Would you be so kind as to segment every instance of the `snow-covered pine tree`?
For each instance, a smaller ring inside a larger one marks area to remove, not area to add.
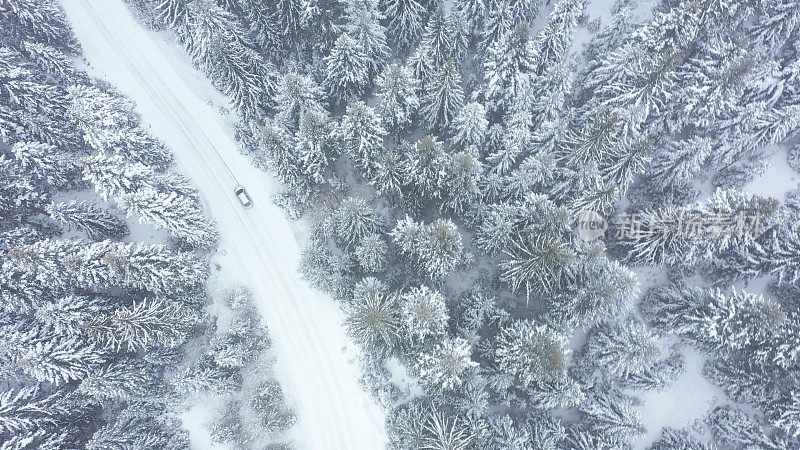
[[[489,123],[486,110],[483,104],[476,102],[470,102],[463,107],[455,118],[451,126],[453,135],[452,140],[454,144],[465,148],[473,146],[478,149],[482,149],[488,129]]]
[[[367,78],[372,81],[382,70],[388,61],[390,54],[390,50],[387,44],[386,29],[380,22],[384,19],[378,8],[378,0],[347,0],[346,14],[347,20],[346,31],[362,48],[365,56],[367,67]],[[368,83],[368,88],[372,83]]]
[[[419,84],[410,71],[405,66],[393,63],[387,66],[376,81],[377,93],[379,100],[378,110],[385,125],[388,129],[396,133],[405,130],[412,125],[420,105],[418,96]]]
[[[85,233],[87,237],[93,240],[99,240],[111,238],[120,238],[128,234],[128,227],[123,221],[113,214],[92,203],[74,201],[51,203],[47,206],[47,212],[51,219],[63,225],[68,229]]]
[[[458,264],[462,262],[465,256],[461,234],[456,225],[452,221],[440,219],[427,224],[415,222],[409,217],[400,220],[391,234],[399,247],[401,254],[420,265],[419,270],[430,280],[439,281],[454,271]]]
[[[464,104],[464,94],[461,84],[462,80],[456,63],[452,59],[443,62],[427,87],[422,100],[421,112],[426,120],[428,128],[432,130],[447,129],[455,116]]]
[[[325,182],[325,177],[332,163],[341,152],[341,148],[337,138],[333,132],[335,125],[326,111],[322,110],[311,110],[304,113],[300,120],[299,128],[295,136],[294,151],[306,178],[310,184],[319,184]]]
[[[529,23],[523,20],[511,30],[502,36],[488,47],[483,69],[486,86],[485,96],[489,111],[498,114],[502,114],[519,93],[521,78],[531,71],[532,59],[529,41]]]
[[[359,101],[348,106],[346,114],[342,117],[341,128],[341,134],[344,141],[345,151],[353,163],[366,178],[372,178],[375,169],[375,165],[383,151],[383,141],[387,134],[379,117],[372,108]]]
[[[296,72],[288,71],[279,80],[274,100],[277,113],[275,117],[276,121],[291,130],[295,130],[299,127],[300,120],[306,112],[322,109],[320,102],[322,95],[322,90],[311,77]]]
[[[444,296],[439,292],[431,289],[427,286],[421,285],[409,290],[399,298],[401,322],[403,327],[403,335],[408,339],[419,342],[429,339],[437,339],[444,335],[449,315]]]
[[[339,207],[335,210],[331,216],[331,223],[336,240],[338,242],[345,246],[351,247],[356,245],[366,236],[380,231],[383,226],[381,217],[374,210],[364,199],[357,197],[350,197],[343,200]]]
[[[566,367],[570,353],[566,346],[565,337],[546,325],[539,324],[529,321],[517,321],[503,329],[497,338],[497,342],[494,352],[494,361],[499,372],[517,378],[524,386],[555,381],[566,377]]]
[[[382,10],[388,21],[388,29],[393,41],[403,50],[407,49],[414,45],[421,36],[427,15],[427,0],[382,0],[380,3]]]
[[[380,290],[373,290],[355,295],[348,309],[345,324],[348,330],[357,342],[369,349],[391,349],[398,339],[401,320],[400,310],[397,304],[398,300],[395,294],[387,292],[385,287],[381,286]]]
[[[369,84],[369,63],[368,56],[362,45],[345,33],[338,38],[329,55],[325,58],[326,66],[326,75],[323,86],[334,104],[345,103],[359,99],[366,90]]]
[[[438,344],[429,352],[423,353],[417,363],[417,369],[424,385],[429,386],[435,390],[452,390],[461,388],[469,371],[478,364],[470,359],[471,347],[464,339],[456,338],[454,339],[447,339]]]

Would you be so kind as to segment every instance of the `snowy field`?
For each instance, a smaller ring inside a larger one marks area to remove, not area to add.
[[[221,239],[218,261],[223,269],[219,277],[249,286],[270,329],[277,357],[276,374],[297,413],[296,442],[305,448],[381,448],[384,442],[383,414],[358,383],[359,374],[353,359],[356,353],[340,326],[341,313],[330,297],[305,286],[296,273],[298,245],[290,223],[279,209],[268,201],[277,188],[274,182],[254,167],[239,153],[224,115],[214,103],[224,104],[224,100],[192,66],[184,52],[165,37],[143,29],[130,14],[122,0],[64,0],[63,4],[88,61],[90,73],[111,82],[136,103],[138,111],[155,136],[164,141],[175,153],[179,170],[193,180],[209,213],[218,223]],[[238,183],[246,187],[255,203],[252,209],[244,210],[232,193]],[[196,431],[196,423],[186,427]]]

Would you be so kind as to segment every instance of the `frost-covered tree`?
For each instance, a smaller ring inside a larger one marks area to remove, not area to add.
[[[361,238],[355,249],[355,255],[360,266],[367,272],[381,272],[386,268],[388,257],[388,245],[384,239],[377,233],[372,233]]]
[[[427,87],[421,102],[421,111],[430,129],[445,129],[449,127],[454,117],[463,105],[464,93],[461,84],[461,76],[454,60],[446,60],[442,64]]]
[[[462,420],[457,417],[451,419],[445,416],[442,412],[437,411],[433,411],[428,414],[424,427],[425,434],[422,439],[422,444],[420,448],[463,450],[469,448],[470,444],[475,440],[475,435]]]
[[[485,94],[490,112],[502,112],[518,94],[521,82],[520,78],[524,77],[531,69],[531,58],[529,40],[529,27],[527,22],[521,22],[512,30],[505,34],[498,40],[491,44],[487,50],[487,56],[483,67],[486,80],[486,90]]]
[[[395,132],[404,130],[411,125],[419,109],[420,103],[417,93],[419,89],[418,82],[406,67],[394,63],[387,66],[377,80],[376,85],[378,92],[379,103],[378,110],[386,127]]]
[[[540,74],[549,67],[554,66],[563,61],[567,56],[573,32],[577,25],[583,13],[586,2],[579,0],[561,0],[555,4],[546,24],[539,31],[531,46],[532,70]]]
[[[478,365],[470,358],[471,347],[464,339],[457,338],[446,340],[435,346],[431,352],[423,353],[417,363],[417,369],[424,384],[437,389],[457,389],[464,383],[464,379],[468,371]]]
[[[296,130],[302,117],[306,112],[315,111],[321,109],[320,100],[322,96],[322,92],[320,88],[311,77],[294,72],[286,72],[279,80],[274,100],[276,105],[277,112],[276,116],[276,120],[291,130]]]
[[[400,220],[391,234],[403,255],[420,265],[421,271],[432,280],[438,280],[450,274],[462,260],[464,256],[462,237],[455,224],[450,221],[440,219],[434,222],[427,224],[415,222],[409,216],[404,219]]]
[[[375,349],[381,347],[391,348],[399,338],[401,318],[396,296],[387,292],[383,288],[377,291],[366,292],[355,296],[347,312],[346,325],[348,330],[359,343],[370,349]]]
[[[427,14],[427,0],[382,0],[380,3],[385,16],[387,17],[389,25],[388,30],[394,41],[402,48],[408,48],[414,44],[421,35]]]
[[[300,120],[298,131],[295,135],[294,150],[305,175],[311,183],[322,183],[331,164],[339,154],[341,150],[337,137],[334,133],[335,125],[325,110],[311,110],[304,113]]]
[[[175,345],[183,340],[194,322],[194,318],[175,305],[170,304],[161,299],[145,299],[128,307],[122,307],[112,312],[97,315],[84,325],[88,333],[105,345],[117,348],[124,346],[131,349],[146,348],[157,345],[164,346]]]
[[[511,237],[509,249],[505,251],[508,258],[500,264],[503,271],[502,279],[508,282],[516,290],[524,289],[528,296],[535,291],[542,289],[545,293],[560,290],[565,284],[570,283],[575,279],[574,264],[576,256],[568,244],[556,238],[549,236],[544,236],[525,238],[518,236]]]
[[[779,303],[762,295],[735,291],[730,296],[717,289],[703,289],[693,286],[668,286],[653,292],[645,298],[642,309],[648,320],[656,326],[697,342],[709,351],[742,354],[755,361],[786,367],[794,365],[800,356],[800,343],[794,338],[790,338],[800,327],[797,317],[786,312]]]
[[[586,357],[590,363],[602,369],[604,373],[609,373],[620,378],[627,378],[633,375],[642,373],[653,367],[658,360],[661,352],[658,336],[646,329],[644,325],[633,320],[633,318],[621,323],[608,326],[601,326],[591,337],[587,338]]]
[[[472,102],[465,105],[455,118],[451,126],[453,134],[452,140],[455,145],[459,145],[465,147],[474,146],[480,149],[484,144],[489,124],[485,107],[480,103],[476,102]]]
[[[212,224],[203,214],[194,200],[173,192],[165,193],[152,188],[145,188],[134,192],[118,195],[118,203],[131,215],[137,215],[142,223],[151,223],[172,233],[176,238],[194,248],[208,248],[214,245],[217,239],[217,233]]]
[[[494,355],[497,366],[497,370],[504,374],[518,378],[523,385],[556,381],[566,376],[566,367],[569,354],[564,337],[546,325],[536,324],[530,321],[517,321],[505,328],[498,337]]]
[[[26,0],[12,1],[8,0],[0,4],[0,17],[3,22],[3,28],[18,39],[37,42],[78,52],[79,46],[68,24],[68,19],[58,3],[50,0],[37,1],[33,0]]]
[[[331,220],[333,228],[337,241],[349,246],[353,246],[360,242],[363,238],[380,230],[382,226],[382,219],[367,202],[360,198],[356,197],[351,197],[344,200],[333,214]]]
[[[593,433],[602,436],[612,436],[624,442],[628,441],[644,433],[645,429],[641,421],[641,413],[636,409],[637,403],[636,399],[625,395],[610,388],[608,391],[598,390],[581,403],[578,408],[586,416],[586,422]]]
[[[346,29],[348,33],[362,48],[366,59],[368,80],[371,80],[381,72],[390,55],[390,50],[387,44],[386,29],[380,22],[385,18],[378,10],[378,0],[348,0],[346,9],[347,21]]]
[[[77,85],[69,88],[68,92],[70,101],[67,113],[70,123],[80,130],[84,141],[93,148],[111,154],[124,155],[141,163],[158,168],[165,168],[172,160],[163,145],[145,133],[131,112],[132,108],[126,99],[101,91],[98,87]]]
[[[346,103],[358,99],[365,91],[369,84],[369,57],[361,44],[346,34],[342,34],[337,40],[330,53],[326,58],[326,75],[323,86],[333,102],[338,103]]]
[[[52,203],[47,206],[47,214],[55,221],[63,225],[68,229],[83,232],[92,240],[101,240],[107,238],[120,238],[128,234],[128,226],[116,216],[94,204],[85,202],[79,202],[74,201]]]
[[[401,296],[399,300],[401,311],[401,319],[404,329],[404,333],[409,339],[421,341],[427,338],[438,338],[444,334],[449,316],[444,297],[440,292],[431,289],[424,285],[412,288]]]
[[[368,178],[372,176],[378,157],[383,151],[383,142],[387,132],[383,127],[380,118],[373,110],[362,102],[357,102],[348,106],[346,114],[342,117],[341,128],[341,133],[344,143],[346,152],[357,168]]]

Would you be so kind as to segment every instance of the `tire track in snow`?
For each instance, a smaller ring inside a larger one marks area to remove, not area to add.
[[[178,75],[181,62],[170,61],[160,50],[151,36],[141,30],[120,0],[64,0],[64,5],[89,60],[106,70],[106,77],[136,102],[144,121],[150,123],[155,135],[172,147],[183,173],[191,177],[198,186],[205,205],[220,224],[221,243],[240,264],[239,273],[244,275],[270,328],[278,358],[278,374],[289,399],[298,409],[297,440],[309,448],[379,448],[384,442],[381,413],[356,383],[357,371],[347,362],[341,349],[346,341],[338,323],[340,316],[330,298],[311,291],[300,283],[294,271],[297,261],[296,245],[287,221],[280,210],[252,190],[253,186],[263,186],[266,176],[257,171],[238,152],[236,145],[222,126],[219,114],[197,97]],[[250,188],[255,204],[252,210],[244,211],[231,193],[239,175],[243,185]],[[130,47],[121,41],[130,38]],[[229,168],[230,162],[236,175]]]

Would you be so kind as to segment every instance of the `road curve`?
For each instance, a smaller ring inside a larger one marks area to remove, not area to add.
[[[208,80],[192,68],[188,58],[156,34],[141,28],[121,0],[61,0],[90,65],[89,72],[110,82],[135,102],[137,111],[155,135],[173,150],[180,171],[191,178],[198,188],[205,208],[218,223],[221,236],[220,251],[224,277],[248,285],[253,292],[260,311],[269,327],[277,359],[276,374],[298,415],[295,440],[302,447],[312,449],[377,449],[385,446],[382,413],[357,382],[358,369],[348,361],[344,348],[349,344],[341,326],[341,314],[331,298],[306,286],[296,274],[298,247],[289,223],[279,208],[269,202],[275,183],[254,167],[240,153],[223,116],[205,99],[212,88]],[[236,184],[245,185],[254,201],[253,209],[244,210],[232,193]]]

